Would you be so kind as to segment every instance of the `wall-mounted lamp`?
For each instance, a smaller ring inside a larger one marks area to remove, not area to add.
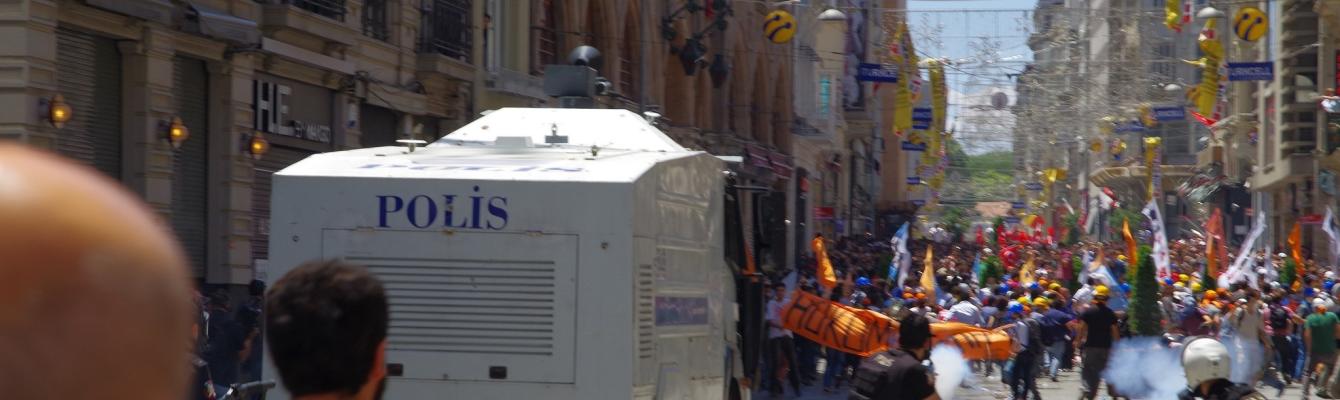
[[[267,153],[271,146],[260,131],[253,131],[252,135],[244,139],[244,151],[248,154],[255,160],[259,160]]]
[[[169,121],[160,121],[160,127],[166,140],[167,140],[174,150],[179,149],[184,142],[189,138],[190,134],[189,129],[185,126],[180,117],[175,116]]]
[[[41,100],[42,119],[49,122],[52,126],[58,129],[63,127],[72,117],[72,109],[61,94],[57,94],[49,99],[45,99]]]

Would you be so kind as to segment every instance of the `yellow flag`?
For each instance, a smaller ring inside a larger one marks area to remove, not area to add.
[[[1131,233],[1128,219],[1123,218],[1123,234],[1127,247],[1128,265],[1132,271],[1139,263],[1137,246],[1136,242]]]
[[[1099,270],[1104,264],[1105,266],[1104,259],[1105,253],[1101,246],[1095,251],[1097,255],[1088,267],[1090,271],[1095,272]]]
[[[1177,32],[1181,32],[1181,17],[1180,13],[1181,9],[1181,0],[1167,0],[1165,3],[1165,17],[1164,24],[1171,30]]]
[[[1036,282],[1034,270],[1035,268],[1035,256],[1031,253],[1027,260],[1020,270],[1019,277],[1019,282],[1022,286],[1027,287]]]
[[[836,286],[836,277],[831,263],[827,255],[824,243],[824,239],[820,236],[817,236],[812,240],[811,245],[817,261],[817,269],[816,274],[821,285],[830,289]]]
[[[928,246],[926,257],[924,263],[924,270],[921,279],[921,285],[928,299],[936,299],[936,293],[935,274],[933,266],[933,248]]]

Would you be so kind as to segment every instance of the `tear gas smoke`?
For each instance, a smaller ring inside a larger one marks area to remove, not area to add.
[[[1256,379],[1264,364],[1264,349],[1258,341],[1252,340],[1245,340],[1237,336],[1227,336],[1221,340],[1228,350],[1232,364],[1230,380],[1236,383],[1247,383]]]
[[[1187,387],[1185,374],[1181,365],[1179,349],[1166,347],[1160,337],[1138,337],[1116,341],[1107,366],[1102,377],[1122,395],[1127,397],[1155,400],[1176,400],[1180,392]]]
[[[1103,378],[1124,395],[1136,398],[1147,398],[1152,400],[1177,399],[1178,393],[1185,389],[1187,384],[1180,358],[1180,347],[1168,348],[1160,337],[1140,337],[1120,340],[1116,343]],[[1235,336],[1230,336],[1221,340],[1228,349],[1232,365],[1229,380],[1239,383],[1246,383],[1256,378],[1264,364],[1264,353],[1259,341],[1243,340]]]
[[[960,385],[972,376],[968,361],[964,358],[960,349],[954,346],[942,344],[934,347],[930,354],[930,359],[934,366],[936,391],[940,398],[950,400],[955,399],[955,392],[960,389]]]

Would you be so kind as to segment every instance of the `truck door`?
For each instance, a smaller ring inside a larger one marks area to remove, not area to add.
[[[404,367],[398,378],[452,381],[488,381],[550,383],[574,383],[575,293],[578,241],[575,235],[418,231],[358,230],[327,230],[323,232],[322,253],[327,258],[338,258],[365,266],[384,283],[390,305],[387,363]]]

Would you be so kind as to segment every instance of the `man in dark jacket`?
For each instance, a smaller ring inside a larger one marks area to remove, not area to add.
[[[855,374],[849,399],[856,400],[940,400],[934,385],[934,376],[930,369],[921,363],[929,357],[932,338],[929,321],[923,316],[913,314],[901,321],[898,341],[900,349],[875,354],[862,361]]]
[[[216,393],[226,393],[229,386],[239,382],[239,355],[246,337],[242,327],[232,317],[229,304],[230,298],[222,289],[211,294],[209,298],[208,314],[205,320],[206,343],[202,357],[208,364],[209,374],[216,388]]]

